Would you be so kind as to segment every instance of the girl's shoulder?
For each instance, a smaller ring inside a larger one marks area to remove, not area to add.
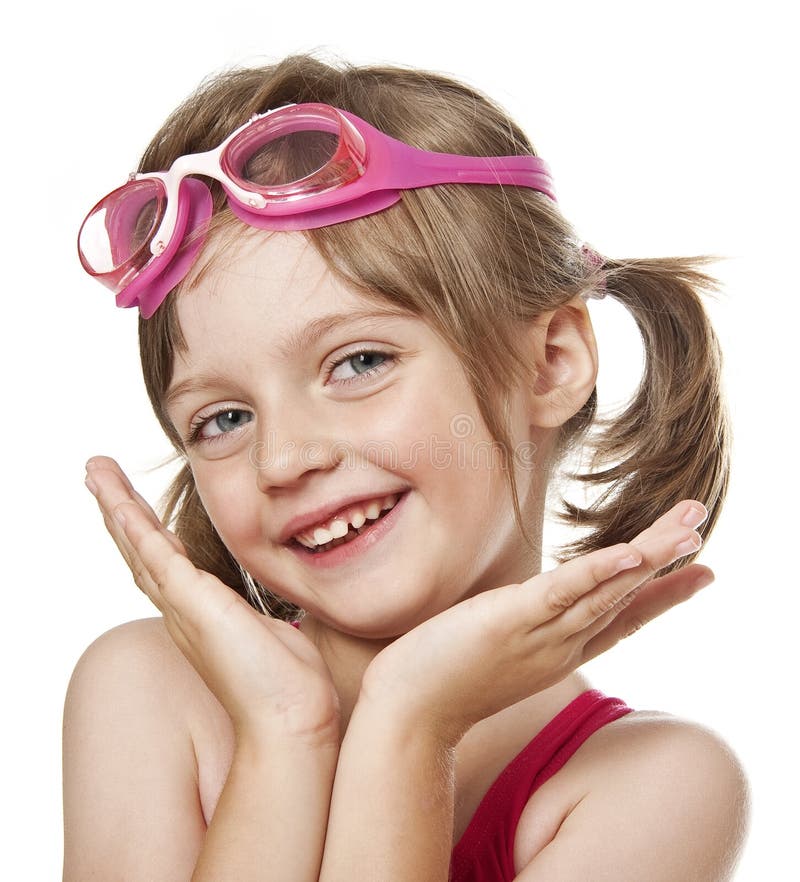
[[[635,780],[646,767],[652,780],[657,778],[671,766],[682,765],[684,776],[691,776],[693,767],[698,759],[708,760],[714,753],[733,762],[736,756],[721,735],[703,724],[665,712],[654,710],[634,710],[599,728],[584,741],[561,771],[561,780],[565,786],[573,786],[580,780],[582,788],[618,786],[620,781]]]
[[[88,646],[76,664],[67,693],[68,705],[86,701],[116,708],[120,716],[135,717],[137,725],[145,725],[150,714],[164,726],[170,726],[178,740],[190,738],[190,752],[195,756],[199,746],[208,740],[210,730],[218,729],[221,719],[231,722],[224,710],[197,672],[180,651],[170,635],[163,618],[159,616],[125,622],[103,633]]]
[[[75,667],[67,694],[64,724],[92,730],[81,737],[103,737],[121,744],[140,744],[145,752],[156,745],[160,745],[160,762],[169,763],[168,772],[183,778],[188,789],[193,782],[194,801],[199,797],[203,824],[209,822],[228,773],[233,755],[233,726],[224,709],[170,637],[163,619],[159,616],[123,623],[102,634],[86,649]]]
[[[749,792],[744,770],[736,754],[718,732],[697,722],[656,710],[634,710],[602,726],[583,742],[566,764],[530,796],[519,820],[514,851],[515,865],[525,868],[545,847],[552,856],[568,851],[578,842],[596,841],[597,850],[616,848],[620,843],[613,830],[637,829],[636,843],[657,850],[664,842],[683,837],[686,866],[700,866],[704,860],[719,867],[733,856],[723,853],[733,842],[741,841],[749,811]],[[692,863],[692,853],[700,863]]]
[[[68,700],[84,694],[97,698],[105,692],[109,698],[115,696],[114,704],[119,705],[138,696],[150,701],[162,695],[171,695],[173,700],[169,704],[169,709],[178,710],[181,696],[173,691],[178,684],[184,687],[191,697],[199,677],[180,652],[168,633],[163,619],[159,616],[129,621],[113,627],[96,638],[84,651],[75,666],[68,690]]]

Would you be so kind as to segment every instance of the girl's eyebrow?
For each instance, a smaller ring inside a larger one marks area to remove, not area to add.
[[[217,374],[200,373],[170,387],[162,398],[162,407],[167,410],[180,398],[184,396],[195,392],[208,391],[221,387],[223,383],[223,378]]]
[[[356,309],[341,313],[333,313],[321,316],[311,321],[301,329],[287,336],[285,340],[278,348],[278,353],[287,358],[312,346],[327,333],[342,324],[379,318],[410,317],[409,313],[396,307],[373,307],[369,309]]]
[[[339,313],[331,313],[318,317],[299,330],[287,336],[276,349],[285,359],[310,348],[327,333],[343,324],[349,324],[377,319],[410,317],[407,311],[392,307],[374,308],[368,309],[360,309]],[[192,392],[207,391],[219,386],[222,382],[222,378],[216,374],[204,372],[188,378],[168,388],[162,399],[162,406],[167,410],[181,397]]]

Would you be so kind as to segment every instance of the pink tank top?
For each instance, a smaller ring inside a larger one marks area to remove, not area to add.
[[[582,693],[556,715],[503,770],[487,792],[451,855],[450,882],[510,882],[515,878],[513,853],[515,834],[522,811],[531,795],[564,765],[586,739],[601,727],[633,710],[620,699],[606,696],[598,690],[591,689]]]
[[[633,710],[620,699],[606,696],[598,690],[592,689],[582,693],[560,711],[500,773],[483,798],[465,831],[452,851],[449,882],[512,882],[515,876],[513,851],[515,836],[520,817],[531,795],[566,763],[579,747],[597,730]],[[298,628],[299,622],[291,622]]]

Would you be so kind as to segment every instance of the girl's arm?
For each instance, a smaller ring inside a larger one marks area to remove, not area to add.
[[[453,834],[454,806],[454,746],[437,731],[361,698],[353,711],[341,749],[335,782],[320,882],[350,882],[355,879],[385,879],[394,882],[447,882]]]
[[[190,882],[309,882],[317,882],[322,858],[331,795],[338,754],[338,743],[310,744],[290,739],[279,742],[269,737],[254,737],[237,743],[231,767]]]
[[[361,694],[342,745],[335,782],[320,882],[345,882],[358,877],[388,879],[394,882],[447,882],[452,844],[454,804],[453,749],[472,724],[562,679],[583,662],[611,646],[636,627],[691,595],[709,575],[703,567],[689,567],[652,581],[633,598],[644,581],[679,557],[696,551],[701,541],[691,528],[705,517],[702,505],[682,502],[631,543],[594,552],[517,585],[491,590],[463,601],[400,637],[377,656],[363,678]]]
[[[229,587],[193,566],[177,536],[164,528],[112,459],[98,458],[88,467],[87,485],[97,498],[107,527],[139,586],[162,612],[165,630],[160,653],[150,645],[136,647],[127,657],[108,648],[125,639],[111,631],[88,651],[75,670],[65,709],[65,879],[183,880],[224,882],[261,879],[317,882],[339,742],[339,700],[325,662],[308,639],[289,624],[260,615]],[[193,668],[232,720],[236,748],[228,778],[207,832],[199,812],[197,769],[180,680],[189,678]],[[175,656],[175,646],[192,668]]]
[[[200,803],[197,766],[187,711],[201,686],[171,645],[159,619],[148,619],[119,626],[93,642],[77,664],[68,690],[64,718],[63,763],[64,807],[64,882],[84,882],[89,879],[132,882],[270,881],[317,882],[338,750],[336,740],[306,741],[280,738],[266,731],[262,737],[238,741],[228,777],[207,830]]]

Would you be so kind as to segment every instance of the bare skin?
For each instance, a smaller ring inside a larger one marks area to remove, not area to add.
[[[496,774],[557,712],[590,685],[576,669],[710,582],[712,571],[696,563],[657,580],[653,573],[699,547],[705,508],[696,500],[683,500],[632,541],[584,555],[545,574],[515,529],[503,476],[493,467],[439,468],[428,450],[411,458],[420,435],[444,437],[456,417],[472,426],[468,450],[487,441],[486,429],[452,351],[418,319],[401,318],[337,325],[332,333],[290,357],[280,354],[281,343],[325,313],[364,305],[364,300],[331,278],[320,260],[299,238],[283,233],[239,254],[232,270],[220,270],[177,304],[188,349],[177,359],[168,416],[184,438],[194,423],[210,434],[186,449],[199,494],[220,537],[249,573],[308,611],[299,629],[259,614],[231,589],[196,568],[113,460],[97,456],[87,465],[87,486],[96,495],[106,525],[138,584],[163,616],[105,636],[76,670],[65,710],[65,822],[68,830],[64,879],[120,877],[248,882],[268,860],[276,880],[339,882],[370,869],[381,878],[446,880],[450,852]],[[741,775],[721,744],[688,724],[662,738],[665,718],[632,714],[596,732],[530,802],[517,831],[514,859],[524,881],[588,879],[579,842],[593,842],[594,872],[607,867],[623,879],[723,879],[735,852],[737,818],[698,802],[679,865],[658,849],[670,832],[647,808],[670,785],[678,831],[706,767],[734,800],[742,801]],[[515,444],[532,444],[544,465],[556,430],[582,406],[595,384],[598,356],[581,298],[530,326],[531,360],[540,367],[538,383],[515,396],[511,420]],[[385,546],[351,569],[311,570],[280,538],[287,520],[325,500],[368,488],[379,492],[408,488],[405,511]],[[357,452],[382,432],[401,455],[398,467],[363,457],[363,471],[345,469],[333,448],[344,437]],[[388,367],[345,392],[340,373],[355,345],[389,353]],[[542,528],[544,467],[520,471],[520,494],[526,522]],[[641,854],[611,832],[635,822],[643,828]],[[109,853],[104,828],[123,823],[132,835]],[[649,796],[640,785],[654,762],[665,771]],[[289,454],[271,462],[253,457],[268,441]],[[297,453],[312,436],[322,452],[311,465]],[[155,767],[158,797],[133,770]],[[672,786],[679,767],[689,767],[688,793]],[[113,715],[115,696],[124,696],[127,712]],[[319,370],[338,358],[334,373]],[[614,763],[629,756],[622,775]]]
[[[493,778],[530,738],[589,683],[575,672],[526,699],[522,699],[472,725],[456,746],[454,765],[457,784],[454,797],[453,843],[459,838]],[[689,539],[694,546],[698,537],[680,521],[685,517],[695,520],[702,517],[702,510],[692,502],[680,504],[642,537],[621,550],[640,557],[640,564],[609,579],[597,580],[611,570],[595,571],[588,579],[595,586],[581,599],[585,602],[591,595],[593,622],[605,621],[605,628],[593,624],[581,639],[602,637],[593,650],[619,639],[631,626],[632,620],[645,621],[692,593],[696,585],[677,587],[677,577],[686,578],[686,572],[650,582],[628,603],[624,602],[657,563],[650,554],[662,555],[661,560],[669,559],[677,546]],[[210,820],[233,754],[252,735],[263,732],[262,719],[234,724],[236,701],[228,698],[228,710],[216,699],[188,664],[173,664],[178,656],[165,637],[161,620],[149,620],[147,626],[143,643],[158,654],[176,657],[164,669],[174,671],[174,694],[183,696],[179,716],[191,736],[197,756],[198,792],[206,820]],[[642,732],[665,725],[658,717],[642,712],[612,723],[587,741],[570,763],[534,796],[535,809],[525,813],[518,828],[515,853],[521,870],[551,842],[553,836],[593,784],[600,787],[608,773],[608,757],[642,742]],[[100,460],[90,474],[100,488],[119,483],[115,491],[99,490],[98,496],[104,510],[113,511],[121,506],[126,513],[126,531],[134,531],[133,523],[146,515],[143,502],[116,502],[116,493],[128,499],[133,495],[116,468],[107,460]],[[155,524],[155,515],[148,514],[142,535],[126,548],[127,535],[110,526],[126,553],[135,555],[134,548],[148,532],[151,544],[170,557],[174,540]],[[613,596],[619,598],[608,611],[597,617],[598,588],[605,590],[616,580]],[[212,589],[226,609],[257,616],[248,606],[236,602],[231,609],[226,586]],[[505,593],[509,602],[530,604],[530,599],[511,591],[498,591],[494,598],[481,596],[472,600],[496,599]],[[322,722],[307,726],[302,735],[315,743],[327,728]],[[619,562],[620,548],[588,556]],[[380,697],[378,683],[373,683],[373,695],[364,697],[366,705]],[[210,615],[214,603],[198,604],[196,593],[192,609],[202,608]],[[163,589],[148,585],[154,597],[163,603]],[[470,601],[448,611],[470,613]],[[389,704],[380,706],[383,716],[396,705],[393,695]],[[551,619],[551,623],[579,604],[574,604]],[[705,575],[704,568],[695,567],[695,579]],[[551,659],[544,664],[543,672],[554,670]],[[443,743],[450,743],[451,733],[442,731]],[[215,640],[225,629],[213,628]],[[208,589],[214,584],[199,574]],[[641,720],[638,728],[632,724],[633,716]],[[189,624],[182,622],[182,632],[189,631]],[[575,586],[569,578],[561,586]],[[278,731],[273,720],[269,733]],[[138,563],[131,558],[134,567],[142,574]],[[536,577],[543,582],[553,574]],[[167,627],[174,614],[168,610]],[[346,842],[350,839],[343,833],[339,840]],[[325,843],[326,851],[337,838]],[[243,627],[229,633],[245,633]],[[474,670],[466,682],[473,683]],[[387,665],[383,675],[394,668]],[[519,688],[515,679],[510,688]]]

